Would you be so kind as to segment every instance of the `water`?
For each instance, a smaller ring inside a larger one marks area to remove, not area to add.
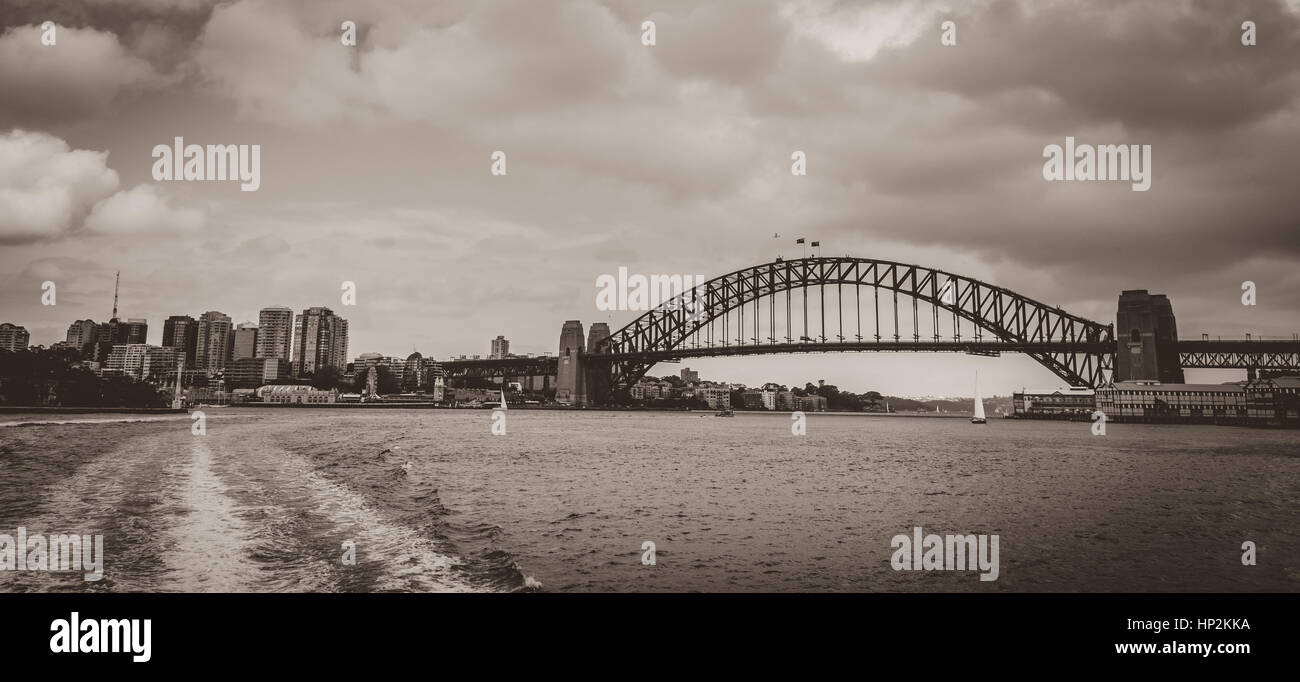
[[[0,532],[104,534],[104,580],[85,583],[78,574],[0,571],[0,591],[24,591],[1259,591],[1300,590],[1300,433],[1223,427],[1108,424],[1107,436],[1091,436],[1089,423],[992,421],[982,428],[958,419],[809,414],[806,437],[792,437],[787,414],[739,414],[729,420],[689,413],[509,411],[506,436],[492,436],[489,410],[208,409],[206,436],[192,436],[188,415],[0,415]],[[1000,535],[1000,579],[982,583],[974,572],[893,571],[890,540],[916,526],[935,533],[995,533]],[[1256,542],[1259,565],[1241,566],[1241,544]],[[656,543],[656,566],[642,565],[642,542]],[[355,543],[355,566],[343,563],[344,541]]]

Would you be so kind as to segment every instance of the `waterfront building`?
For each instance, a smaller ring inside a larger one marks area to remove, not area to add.
[[[1217,384],[1167,384],[1157,381],[1117,381],[1096,390],[1096,407],[1110,419],[1118,421],[1149,421],[1153,422],[1180,421],[1245,421],[1248,416],[1246,389],[1241,383]]]
[[[1260,378],[1249,381],[1245,384],[1248,417],[1269,424],[1288,426],[1300,426],[1300,376],[1280,376],[1269,378]]]
[[[24,327],[7,322],[5,323],[0,323],[0,350],[17,351],[27,349],[30,341],[30,334]]]
[[[699,375],[698,371],[693,371],[689,367],[681,369],[680,376],[684,383],[689,384],[699,383]]]
[[[280,385],[266,385],[257,389],[257,394],[263,403],[308,405],[312,404],[329,404],[337,402],[338,392],[332,389],[328,390],[317,389],[311,386],[301,385],[282,384]]]
[[[713,386],[700,386],[695,389],[695,395],[705,401],[711,409],[731,409],[731,393],[729,389],[725,387]]]
[[[257,345],[255,357],[290,360],[294,338],[294,314],[290,308],[281,306],[262,308],[259,314]]]
[[[809,412],[823,412],[827,410],[828,402],[824,396],[810,394],[805,396],[794,396],[794,409],[798,411]]]
[[[1026,389],[1012,394],[1013,414],[1018,417],[1062,419],[1076,418],[1087,419],[1096,408],[1096,394],[1094,390],[1086,387],[1066,387],[1053,389]]]

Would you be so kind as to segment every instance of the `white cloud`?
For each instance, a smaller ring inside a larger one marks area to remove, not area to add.
[[[107,166],[107,152],[73,149],[61,139],[45,133],[15,130],[0,136],[0,243],[14,244],[56,240],[76,232],[111,234],[154,232],[194,232],[204,224],[206,213],[199,209],[171,207],[155,185],[142,185],[121,192],[118,173]]]
[[[175,208],[169,205],[155,185],[141,184],[129,190],[118,192],[95,205],[85,222],[86,229],[93,233],[104,234],[149,233],[194,233],[202,227],[205,221],[204,211],[191,208]]]
[[[111,195],[119,186],[118,174],[106,166],[107,152],[73,150],[61,139],[44,133],[15,130],[0,137],[0,244],[55,239],[77,228],[94,204]]]

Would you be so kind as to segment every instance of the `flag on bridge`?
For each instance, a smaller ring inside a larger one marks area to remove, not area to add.
[[[803,244],[805,243],[805,239],[801,237],[796,239],[796,244]]]
[[[819,241],[814,241],[810,243],[812,247],[819,247],[820,244]]]

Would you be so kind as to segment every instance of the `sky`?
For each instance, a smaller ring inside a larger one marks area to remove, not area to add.
[[[516,353],[555,352],[564,320],[626,324],[640,313],[598,311],[596,279],[616,272],[717,275],[801,253],[794,237],[820,240],[823,253],[916,263],[980,279],[1101,323],[1113,323],[1120,290],[1142,288],[1171,297],[1181,336],[1286,337],[1300,329],[1300,2],[1066,2],[596,1],[82,0],[0,0],[0,320],[28,327],[35,345],[61,341],[73,319],[110,317],[114,273],[121,270],[120,318],[148,318],[150,343],[159,343],[166,316],[218,310],[243,323],[265,306],[328,306],[350,321],[349,354],[488,355],[490,339],[504,334]],[[704,378],[750,383],[828,381],[844,389],[906,395],[970,395],[976,369],[985,395],[1061,383],[1032,359],[898,354],[828,354],[691,360]],[[1152,187],[1137,193],[1125,182],[1047,182],[1042,151],[1069,136],[1082,143],[1152,145]],[[188,143],[261,145],[261,187],[244,193],[237,182],[156,182],[152,149],[178,136]],[[1234,381],[1238,372],[1192,372],[1188,380]],[[807,175],[791,175],[791,153],[806,153]],[[356,47],[339,40],[344,20],[358,26]],[[41,305],[44,281],[57,283],[56,306]],[[1240,303],[1244,281],[1256,283],[1257,306]],[[507,175],[489,172],[497,149],[507,153]],[[356,284],[356,306],[340,304],[344,281]],[[1245,20],[1256,23],[1256,45],[1241,44]],[[57,24],[55,45],[41,44],[44,21]],[[956,45],[940,44],[945,20],[956,26]],[[645,20],[655,21],[655,45],[642,44]],[[682,365],[663,364],[651,374],[676,373]]]

